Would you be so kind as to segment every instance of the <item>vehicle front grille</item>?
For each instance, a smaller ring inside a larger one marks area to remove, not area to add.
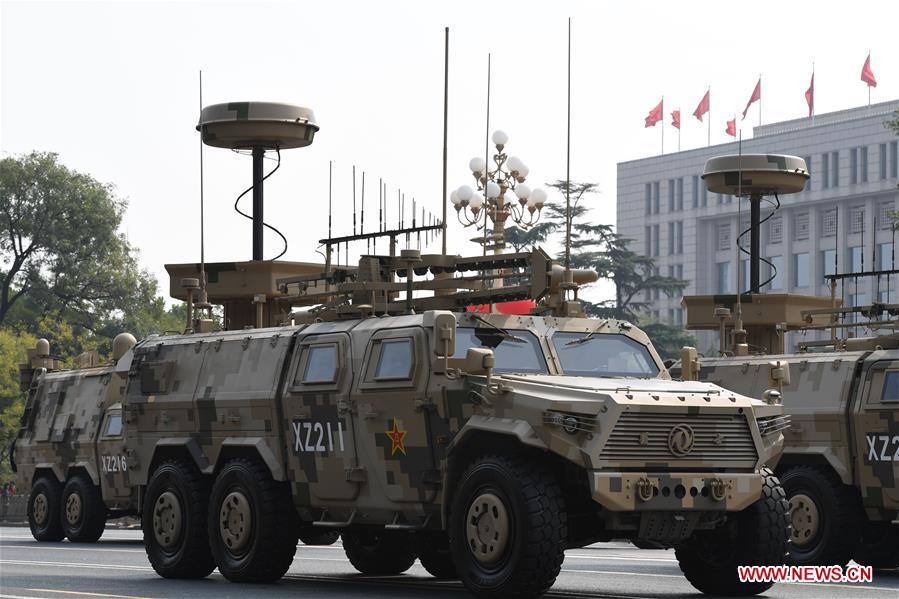
[[[754,441],[745,416],[740,414],[722,415],[699,414],[695,415],[642,412],[626,412],[620,417],[601,452],[600,459],[612,462],[638,462],[706,461],[733,466],[748,466],[756,461],[758,456]],[[688,452],[672,452],[670,440],[674,428],[686,425],[694,440]]]

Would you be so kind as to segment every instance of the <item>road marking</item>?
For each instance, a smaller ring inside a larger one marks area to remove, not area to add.
[[[625,556],[603,555],[593,556],[585,555],[569,554],[565,553],[565,559],[576,559],[599,560],[605,559],[610,560],[640,561],[647,562],[677,563],[677,560],[672,558],[650,558]]]
[[[50,561],[17,560],[0,559],[0,564],[21,565],[69,567],[70,568],[100,569],[146,571],[153,571],[152,567],[144,566],[118,565],[104,564],[78,563]]]
[[[25,589],[30,592],[39,592],[74,595],[81,596],[100,597],[116,599],[151,599],[143,596],[121,595],[116,595],[105,593],[82,592],[50,589]]]
[[[51,550],[76,551],[82,551],[90,553],[94,552],[135,553],[145,554],[147,552],[142,549],[112,549],[88,547],[57,546],[43,545],[6,545],[5,547],[8,549]]]

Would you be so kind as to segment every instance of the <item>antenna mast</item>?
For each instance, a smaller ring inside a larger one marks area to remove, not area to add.
[[[200,138],[200,241],[201,249],[200,274],[200,304],[208,304],[207,291],[207,285],[205,269],[205,235],[204,226],[205,222],[204,205],[204,164],[203,137],[201,133]],[[199,72],[199,102],[201,114],[203,109],[202,88],[202,69]],[[192,315],[187,315],[192,319]]]
[[[447,250],[447,228],[446,224],[447,220],[447,150],[448,104],[448,65],[449,37],[449,27],[445,27],[445,65],[444,88],[444,107],[443,130],[443,178],[442,201],[442,254],[446,256]]]
[[[570,269],[571,224],[572,215],[571,214],[570,191],[570,167],[571,115],[571,19],[569,16],[568,23],[568,67],[567,72],[568,76],[567,81],[567,144],[566,167],[566,230],[565,253],[565,270]]]

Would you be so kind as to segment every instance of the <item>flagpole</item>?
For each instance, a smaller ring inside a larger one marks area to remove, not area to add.
[[[661,120],[662,124],[661,133],[661,154],[664,155],[664,129],[665,125],[664,112],[664,96],[662,96],[661,103],[662,108],[661,113],[662,118]]]
[[[681,150],[681,126],[679,122],[678,127],[678,152],[682,151]],[[678,114],[680,115],[682,109],[678,108]]]
[[[709,101],[709,105],[707,113],[708,115],[708,123],[707,132],[708,137],[707,146],[711,147],[710,146],[711,121],[710,102],[710,85],[707,89],[707,93]]]
[[[815,108],[814,97],[814,85],[815,67],[815,63],[813,60],[812,86],[812,94],[811,117],[811,124],[814,125]]]
[[[866,83],[868,90],[868,106],[870,106],[871,102],[871,87],[870,83],[866,81]],[[869,50],[867,64],[870,65],[870,58],[871,52],[869,48]]]
[[[759,126],[763,125],[762,124],[762,98],[760,85],[761,81],[761,74],[760,72],[759,79],[759,89],[760,91],[759,96],[759,101],[758,99],[759,105],[758,109],[759,115]]]

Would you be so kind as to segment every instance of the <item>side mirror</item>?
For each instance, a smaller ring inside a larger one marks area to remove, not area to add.
[[[432,329],[432,347],[434,355],[441,358],[450,358],[455,354],[456,348],[456,330],[457,324],[455,315],[451,312],[447,311],[439,311],[434,310],[425,312],[423,322],[424,326]]]
[[[489,377],[495,365],[495,357],[492,349],[480,348],[469,348],[466,353],[464,371],[469,374],[481,375],[485,374]]]

